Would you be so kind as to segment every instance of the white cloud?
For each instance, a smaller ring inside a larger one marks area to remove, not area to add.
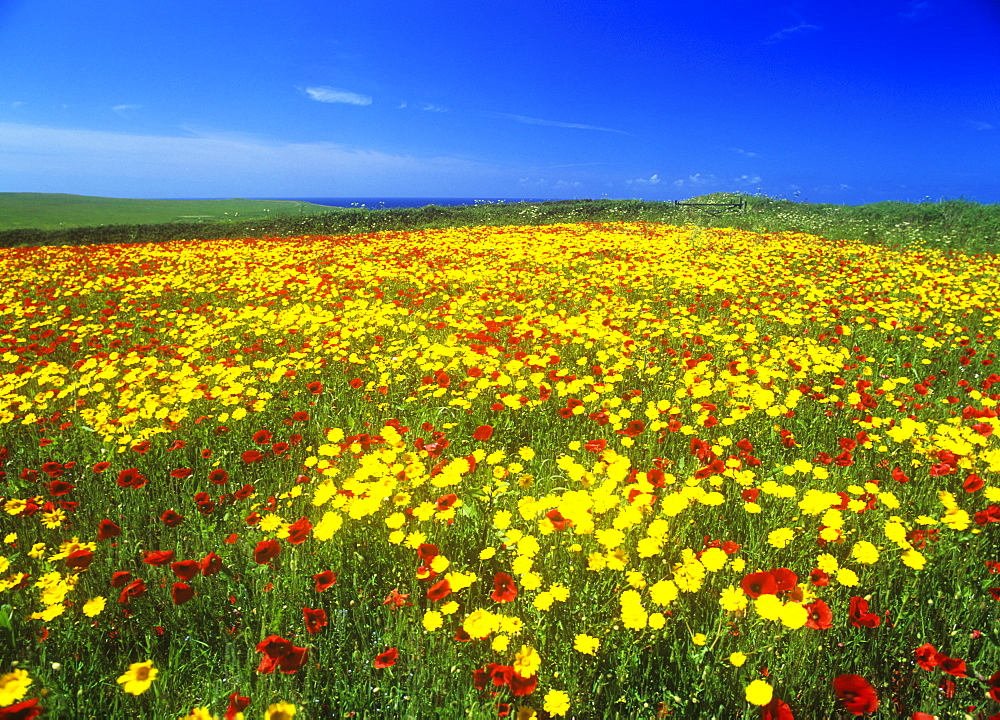
[[[900,13],[900,16],[908,20],[913,21],[919,20],[928,15],[932,7],[932,3],[925,0],[918,0],[910,3],[908,10]]]
[[[127,118],[131,117],[130,111],[139,109],[143,106],[136,104],[119,104],[111,108],[113,112],[123,117]]]
[[[124,197],[206,197],[237,196],[249,197],[340,196],[369,194],[411,196],[453,195],[457,187],[477,187],[502,180],[505,172],[471,160],[446,156],[420,157],[345,146],[331,142],[292,142],[217,133],[191,133],[186,136],[144,135],[77,129],[63,129],[0,122],[0,149],[7,178],[17,178],[17,188],[8,180],[0,190],[102,194]]]
[[[658,174],[655,173],[648,178],[638,178],[626,181],[626,184],[631,185],[656,185],[660,183],[661,179]]]
[[[973,129],[979,131],[984,131],[991,130],[996,127],[990,123],[985,122],[981,121],[971,121],[967,124]]]
[[[803,22],[795,26],[785,28],[773,34],[764,41],[765,44],[773,44],[807,32],[815,31],[822,29],[818,26],[809,24]]]
[[[702,187],[708,185],[717,184],[719,180],[714,174],[708,174],[696,173],[685,178],[678,179],[673,181],[673,185],[678,188],[685,187]]]
[[[594,126],[586,124],[555,121],[541,119],[515,114],[488,112],[486,115],[497,118],[510,120],[525,124],[574,129],[592,130],[630,135],[630,133],[616,129]]]
[[[733,179],[733,182],[738,184],[745,185],[760,185],[762,178],[758,175],[744,175]]]
[[[305,92],[310,98],[319,102],[328,103],[338,103],[362,106],[366,106],[372,104],[372,98],[368,96],[340,89],[325,86],[305,87]]]
[[[746,157],[758,157],[757,153],[748,151],[741,148],[729,148],[731,151]]]

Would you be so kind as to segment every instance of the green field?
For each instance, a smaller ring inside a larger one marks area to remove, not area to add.
[[[300,215],[324,212],[329,208],[305,202],[285,200],[216,199],[208,200],[176,199],[124,199],[48,193],[0,193],[0,230],[32,228],[47,230],[88,226],[150,224],[253,219],[284,215]]]

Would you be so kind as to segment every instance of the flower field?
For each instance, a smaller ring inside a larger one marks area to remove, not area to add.
[[[1000,717],[1000,362],[1000,262],[997,257],[826,240],[809,235],[635,223],[484,227],[333,237],[266,238],[0,250],[0,718],[207,718],[457,717],[697,718]]]

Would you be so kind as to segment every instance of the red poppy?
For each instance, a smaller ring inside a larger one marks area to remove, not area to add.
[[[4,708],[0,709],[0,720],[34,720],[45,710],[37,705],[39,698],[32,698]]]
[[[255,489],[253,485],[246,484],[234,492],[234,497],[239,500],[243,500],[248,498],[253,493]]]
[[[161,516],[161,521],[168,527],[175,527],[181,523],[185,517],[172,510],[166,510]]]
[[[583,447],[588,451],[598,453],[602,452],[607,446],[607,441],[603,439],[596,439],[587,442]]]
[[[981,477],[974,473],[968,475],[963,484],[963,489],[967,492],[971,493],[976,492],[982,488],[984,484],[984,482]]]
[[[317,592],[321,592],[333,586],[337,580],[337,573],[329,570],[312,576],[315,581],[315,589]]]
[[[103,519],[99,524],[97,538],[98,541],[120,536],[121,534],[121,530],[119,526],[109,519]]]
[[[169,452],[177,450],[182,449],[186,446],[186,442],[181,440],[175,440],[171,446],[166,450]]]
[[[246,463],[253,463],[258,461],[265,456],[260,452],[256,450],[250,450],[242,453],[241,456],[242,460]]]
[[[280,546],[276,540],[268,539],[257,543],[254,553],[254,559],[257,564],[267,564],[280,553]]]
[[[780,699],[773,698],[770,702],[761,707],[761,720],[794,720],[794,716],[789,705]]]
[[[792,571],[786,568],[777,568],[769,571],[769,573],[775,580],[777,592],[785,592],[791,590],[796,587],[798,580],[797,575]]]
[[[111,463],[106,461],[96,463],[93,467],[93,472],[98,473],[102,472],[110,467]]]
[[[265,429],[257,431],[253,436],[252,439],[256,444],[267,444],[271,442],[273,436],[271,432]]]
[[[146,591],[146,587],[142,579],[136,579],[124,587],[121,592],[119,598],[119,603],[125,604],[129,603],[130,599],[142,596]]]
[[[171,562],[175,555],[174,551],[150,551],[145,553],[142,561],[147,564],[157,566],[161,566]]]
[[[545,514],[545,516],[552,524],[555,530],[563,530],[568,526],[572,525],[572,521],[568,520],[560,513],[558,509],[554,508]]]
[[[188,581],[200,573],[200,563],[195,560],[185,560],[171,563],[170,566],[173,573],[182,581]]]
[[[937,652],[936,648],[930,643],[926,643],[915,650],[915,660],[920,667],[925,670],[931,670],[940,663],[940,658],[944,656]]]
[[[211,576],[216,574],[222,570],[222,560],[214,551],[210,551],[199,563],[202,576]]]
[[[855,596],[850,598],[849,617],[852,625],[856,627],[865,627],[874,628],[879,626],[881,619],[877,614],[869,612],[869,603],[863,598]]]
[[[756,598],[763,594],[777,594],[777,584],[773,574],[766,572],[754,572],[746,575],[741,581],[741,587],[744,593],[752,598]]]
[[[373,664],[376,669],[380,669],[389,667],[395,664],[398,658],[398,650],[393,647],[375,657]]]
[[[171,595],[174,604],[179,606],[190,600],[194,595],[194,589],[188,584],[184,582],[175,582],[173,585]]]
[[[940,669],[949,674],[958,677],[968,677],[966,665],[964,660],[952,658],[939,654],[939,665]]]
[[[451,593],[450,585],[447,579],[443,579],[434,584],[428,589],[427,594],[428,599],[435,601],[442,599]]]
[[[209,474],[208,481],[216,485],[224,485],[229,479],[229,474],[224,468],[214,468]]]
[[[184,479],[191,476],[193,474],[193,470],[189,468],[181,468],[170,471],[170,477],[177,479]]]
[[[250,698],[245,696],[239,696],[236,691],[230,695],[227,709],[223,720],[235,720],[238,713],[242,713],[250,703]]]
[[[509,574],[502,572],[495,573],[494,582],[495,590],[491,595],[491,599],[496,602],[501,603],[511,602],[516,598],[518,591],[513,579]]]
[[[832,624],[832,612],[825,602],[821,599],[817,599],[812,602],[804,606],[808,613],[808,617],[806,623],[807,628],[821,630],[829,629]]]
[[[81,570],[86,569],[90,565],[94,558],[93,552],[85,548],[76,550],[70,553],[65,560],[67,568]]]
[[[1000,669],[987,680],[988,688],[988,694],[990,698],[997,702],[1000,702]]]
[[[836,677],[833,682],[834,691],[846,709],[856,715],[873,712],[878,708],[878,698],[875,690],[862,676],[853,674],[844,674]]]
[[[451,508],[458,499],[457,495],[453,493],[439,497],[436,502],[436,510],[440,512]]]
[[[364,383],[363,379],[358,378],[354,378],[349,381],[349,386],[353,389],[358,389],[362,387]]]
[[[307,631],[311,635],[318,633],[324,627],[328,625],[328,619],[325,609],[312,609],[303,607],[303,614]]]
[[[117,484],[121,487],[128,487],[136,489],[140,488],[147,483],[147,479],[135,468],[131,468],[121,471],[117,479]]]
[[[510,679],[509,686],[514,696],[522,696],[530,694],[536,689],[539,677],[535,674],[526,678],[522,677],[516,673],[513,673]]]
[[[238,535],[234,533],[230,533],[223,541],[224,543],[229,544],[234,544],[238,539]]]
[[[272,634],[256,646],[257,651],[264,653],[264,657],[257,669],[260,673],[269,674],[276,668],[285,673],[294,673],[304,665],[307,654],[307,648],[295,646],[290,641]]]
[[[485,441],[491,439],[493,432],[493,427],[489,425],[482,425],[477,427],[473,434],[473,438],[478,441]]]
[[[113,572],[110,582],[110,586],[117,588],[127,585],[131,580],[131,573],[127,571],[119,571],[114,573]]]
[[[814,568],[810,574],[810,581],[813,585],[821,587],[829,585],[829,574],[825,571],[819,568]]]
[[[303,422],[307,422],[310,417],[308,412],[304,411],[296,411],[292,417],[293,421]]]
[[[632,420],[627,425],[625,429],[617,431],[619,434],[623,434],[631,438],[633,438],[645,431],[645,422],[638,420]]]
[[[323,384],[319,381],[314,381],[307,384],[306,387],[312,395],[317,395],[322,393],[324,388]]]
[[[511,666],[490,663],[486,669],[492,681],[493,685],[498,687],[508,685],[514,673],[514,668]]]
[[[417,551],[419,557],[425,564],[431,562],[439,553],[439,549],[436,544],[423,543],[418,546]]]
[[[408,601],[409,594],[403,594],[398,592],[398,588],[394,588],[382,603],[382,605],[389,605],[394,609],[406,606],[412,606],[412,603]]]
[[[76,488],[76,486],[68,482],[59,480],[50,481],[47,486],[49,494],[53,496],[61,496],[67,494]]]
[[[313,526],[306,516],[304,516],[289,526],[288,533],[287,542],[297,545],[303,543],[306,539]]]

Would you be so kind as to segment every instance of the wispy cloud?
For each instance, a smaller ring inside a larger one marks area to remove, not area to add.
[[[651,185],[657,185],[661,183],[661,179],[658,174],[654,173],[649,178],[639,178],[631,179],[626,181],[626,185],[636,185],[640,186]]]
[[[525,124],[574,129],[591,130],[629,135],[630,133],[615,129],[596,126],[586,124],[555,121],[536,118],[521,115],[504,113],[488,112],[486,115],[491,117],[509,120]]]
[[[421,108],[423,111],[434,112],[448,112],[448,109],[442,106],[437,105],[430,103],[422,103]]]
[[[326,103],[337,103],[354,105],[359,106],[366,106],[372,104],[372,97],[336,88],[324,86],[317,86],[315,87],[307,87],[304,91],[310,98],[316,101]]]
[[[981,121],[969,121],[968,125],[973,129],[979,131],[986,131],[995,129],[994,125],[990,123]]]
[[[112,111],[122,117],[128,118],[132,118],[131,111],[140,109],[143,106],[136,104],[120,104],[112,107]]]
[[[905,19],[911,21],[916,21],[922,19],[930,14],[932,7],[932,3],[927,0],[915,0],[909,4],[908,9],[904,12],[898,13]]]
[[[673,185],[678,188],[687,187],[703,187],[709,185],[713,185],[719,183],[719,178],[713,174],[708,174],[696,173],[685,178],[681,178],[673,181]]]
[[[764,40],[764,44],[774,44],[794,37],[802,34],[820,30],[822,27],[802,22],[795,26],[785,28],[775,33]]]
[[[757,153],[745,150],[741,148],[729,148],[729,150],[743,156],[752,158],[758,156]]]

